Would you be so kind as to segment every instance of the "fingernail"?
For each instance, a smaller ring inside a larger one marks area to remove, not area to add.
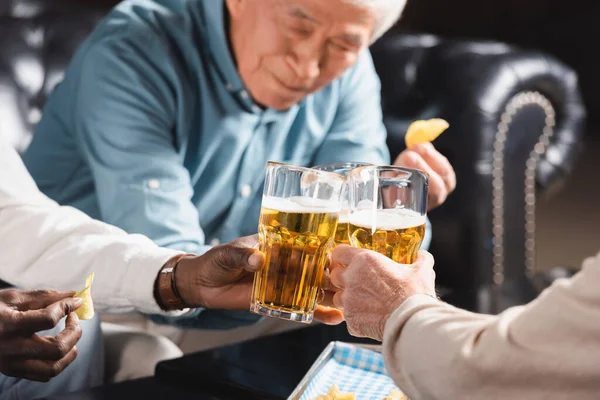
[[[83,299],[81,298],[74,298],[74,304],[76,308],[80,307],[83,303]]]
[[[77,314],[74,312],[72,312],[70,316],[74,322],[79,322],[79,318]]]
[[[262,253],[260,252],[256,252],[250,256],[248,260],[248,264],[252,267],[256,269],[258,269],[262,267],[264,261],[264,257]]]

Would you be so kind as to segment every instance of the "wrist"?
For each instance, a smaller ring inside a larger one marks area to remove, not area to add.
[[[183,303],[188,307],[193,308],[199,307],[200,303],[198,300],[197,285],[195,285],[197,272],[199,263],[198,260],[201,257],[189,254],[180,259],[178,265],[176,273],[174,277],[174,285],[181,298]]]
[[[162,309],[167,311],[176,310],[181,310],[188,307],[188,304],[181,294],[177,285],[178,278],[177,275],[186,271],[181,271],[180,266],[181,262],[193,255],[187,254],[180,254],[169,259],[160,270],[155,281],[154,290],[154,296],[156,301]]]

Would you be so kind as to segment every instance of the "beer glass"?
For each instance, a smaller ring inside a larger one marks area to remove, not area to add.
[[[252,295],[250,311],[262,315],[300,322],[311,323],[328,254],[332,247],[340,210],[340,196],[346,178],[338,174],[273,162],[268,162],[258,229],[260,250],[266,255],[266,261],[263,269],[255,274]]]
[[[351,244],[356,247],[370,249],[385,255],[398,263],[409,264],[415,261],[425,233],[428,187],[428,180],[426,175],[418,170],[393,166],[365,166],[351,170],[347,177],[350,203],[350,213],[348,219],[348,231]]]
[[[334,244],[344,244],[349,245],[350,243],[348,232],[348,221],[349,209],[348,186],[346,182],[342,191],[341,200],[341,207],[338,224],[334,240]],[[316,166],[312,168],[319,170],[336,173],[347,177],[348,174],[352,169],[363,166],[371,165],[372,164],[357,162],[343,162],[341,163],[335,163]]]

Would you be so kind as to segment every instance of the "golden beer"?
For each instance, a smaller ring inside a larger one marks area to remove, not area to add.
[[[348,224],[348,214],[347,210],[342,210],[340,213],[339,219],[334,239],[334,245],[341,244],[350,245],[350,238],[348,230],[349,225]]]
[[[334,245],[341,244],[351,245],[348,233],[348,190],[346,182],[342,192],[342,209],[340,213],[338,225],[334,241]],[[352,169],[369,165],[371,164],[360,162],[340,162],[338,163],[326,164],[313,167],[315,169],[343,175],[345,178]]]
[[[259,234],[260,250],[266,254],[265,267],[255,275],[251,311],[272,316],[295,320],[302,322],[310,322],[314,311],[328,252],[332,247],[338,220],[339,209],[329,207],[307,206],[289,199],[263,198],[259,224]]]
[[[420,246],[424,238],[426,222],[426,217],[410,210],[377,209],[379,210],[359,210],[350,216],[348,225],[350,241],[353,246],[373,250],[382,254],[401,264],[411,264],[416,260]]]

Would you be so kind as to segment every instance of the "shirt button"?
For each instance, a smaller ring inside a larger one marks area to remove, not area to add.
[[[226,90],[231,91],[233,90],[233,87],[231,83],[227,83],[225,87],[226,87]]]
[[[246,90],[242,90],[240,93],[240,96],[244,99],[248,99],[249,95],[248,97],[248,92]]]
[[[28,122],[32,125],[34,125],[40,122],[42,116],[42,112],[37,108],[33,108],[29,111],[28,116]]]
[[[221,245],[220,244],[220,240],[218,238],[214,238],[210,241],[210,245],[214,247],[215,246]]]
[[[249,197],[252,193],[252,189],[250,185],[246,184],[245,184],[241,186],[240,191],[240,195],[244,198],[245,198]]]
[[[153,190],[159,189],[161,185],[159,180],[157,179],[152,179],[147,182],[148,189],[149,188]]]

